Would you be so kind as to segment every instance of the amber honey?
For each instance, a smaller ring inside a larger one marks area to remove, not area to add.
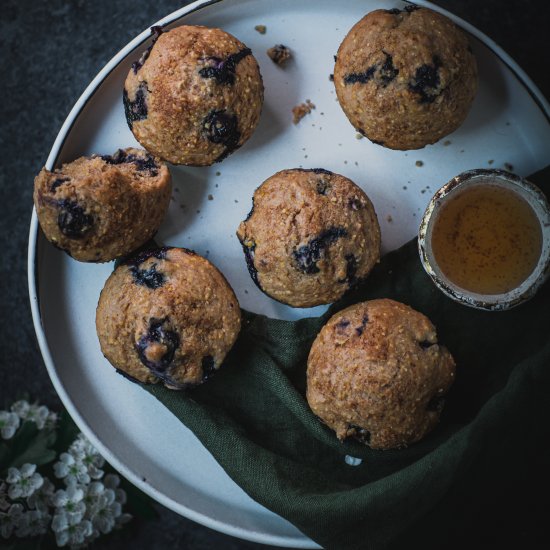
[[[464,290],[482,294],[501,294],[516,288],[532,273],[538,262],[542,249],[542,233],[540,224],[534,211],[527,201],[514,191],[495,185],[485,184],[466,187],[462,190],[455,191],[456,195],[448,198],[435,219],[431,239],[433,255],[440,269],[449,280]]]

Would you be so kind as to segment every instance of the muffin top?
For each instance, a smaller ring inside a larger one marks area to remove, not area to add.
[[[451,353],[438,343],[435,327],[426,316],[401,303],[386,298],[356,304],[335,314],[320,331],[310,350],[307,374],[307,399],[312,411],[334,430],[339,439],[352,437],[376,449],[385,449],[399,447],[418,441],[434,428],[438,421],[444,402],[443,397],[454,380],[455,366]]]
[[[249,48],[232,35],[219,29],[196,26],[180,26],[168,31],[154,27],[155,38],[151,46],[132,67],[125,82],[123,97],[127,122],[138,141],[149,151],[174,164],[205,166],[222,160],[246,141],[252,134],[259,120],[263,99],[263,84],[258,65]]]
[[[236,339],[240,329],[240,308],[233,291],[221,273],[207,260],[189,250],[181,248],[159,248],[140,253],[125,261],[110,275],[101,293],[96,314],[96,326],[102,352],[114,367],[134,380],[149,383],[163,382],[168,387],[180,389],[204,382],[217,370]]]
[[[428,9],[411,6],[404,9],[376,10],[368,14],[351,29],[339,47],[334,74],[334,81],[339,102],[353,126],[372,141],[393,149],[416,149],[435,142],[460,126],[468,113],[477,90],[477,65],[466,35],[447,17]]]
[[[171,189],[171,177],[167,166],[158,158],[140,149],[129,148],[119,150],[113,155],[81,157],[53,171],[43,168],[36,178],[34,186],[34,202],[41,227],[48,240],[80,261],[103,262],[128,254],[149,240],[159,227],[166,213],[169,204]]]
[[[309,307],[334,301],[359,280],[365,278],[380,257],[380,231],[373,205],[365,193],[349,179],[324,169],[291,169],[279,172],[267,179],[254,193],[252,210],[247,219],[240,224],[237,235],[242,244],[250,274],[261,290],[273,298],[295,307]]]

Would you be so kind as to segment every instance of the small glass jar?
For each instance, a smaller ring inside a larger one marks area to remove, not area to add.
[[[545,196],[539,188],[520,176],[501,170],[475,169],[459,174],[438,190],[429,203],[421,221],[418,237],[419,255],[424,268],[439,289],[453,299],[465,305],[480,309],[496,311],[503,310],[519,305],[533,296],[548,276],[550,271],[550,208]],[[514,219],[511,223],[516,223],[515,232],[503,223],[504,204],[499,197],[505,198],[514,212],[530,213],[530,225]],[[452,220],[457,221],[455,230],[449,229],[445,248],[438,244],[442,241],[442,227],[449,227]],[[525,277],[513,282],[513,278],[521,268],[526,269]],[[488,196],[497,197],[492,213]],[[506,247],[518,257],[504,256]],[[491,276],[495,277],[495,290],[490,290]],[[507,274],[501,266],[516,266]],[[528,256],[527,251],[532,257],[522,266],[520,262]],[[512,287],[503,289],[507,276]],[[498,244],[499,228],[502,229],[502,242]],[[531,242],[532,250],[525,249],[525,242]],[[520,227],[533,229],[529,231],[518,232]],[[471,221],[471,231],[467,227],[465,219]],[[474,282],[467,282],[468,272]],[[454,274],[449,265],[456,265]],[[466,256],[470,245],[471,257]],[[480,282],[482,274],[484,283]]]

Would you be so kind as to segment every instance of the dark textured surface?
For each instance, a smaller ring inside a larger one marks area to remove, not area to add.
[[[2,153],[0,172],[0,229],[2,257],[0,268],[1,291],[0,296],[0,346],[1,350],[0,406],[16,397],[21,390],[55,408],[61,406],[45,370],[35,339],[28,302],[26,270],[26,254],[29,224],[32,207],[32,180],[44,163],[61,125],[73,105],[89,82],[109,59],[134,36],[163,16],[187,3],[165,0],[153,2],[121,0],[114,2],[103,0],[3,0],[0,15],[0,73],[3,85],[2,101],[0,105],[0,142]],[[550,4],[545,1],[509,0],[505,2],[493,0],[437,0],[438,4],[468,21],[487,34],[515,59],[540,88],[546,97],[550,97],[550,75],[548,71],[548,22],[550,18]],[[158,506],[161,519],[141,525],[134,525],[125,543],[102,544],[101,548],[184,548],[192,550],[216,548],[227,549],[257,549],[270,547],[238,540],[207,529]],[[529,533],[529,524],[507,525],[508,530]]]

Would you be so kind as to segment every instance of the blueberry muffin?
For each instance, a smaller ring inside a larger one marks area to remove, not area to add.
[[[313,412],[327,425],[334,430],[340,441],[351,436],[375,449],[387,449],[405,446],[421,439],[437,425],[444,402],[444,396],[454,381],[455,364],[451,355],[446,348],[438,344],[435,327],[426,316],[401,303],[386,298],[356,304],[335,314],[322,329],[314,342],[309,354],[307,370],[307,400]]]
[[[219,29],[196,26],[181,26],[165,32],[157,27],[152,28],[155,35],[152,45],[132,67],[125,82],[123,98],[127,122],[135,137],[147,150],[171,163],[195,166],[207,166],[222,160],[249,139],[258,123],[263,101],[263,84],[258,65],[249,48],[233,36]]]
[[[118,151],[113,155],[82,157],[51,172],[44,167],[35,179],[34,190],[34,202],[39,222],[47,239],[77,260],[91,262],[104,262],[128,254],[149,240],[158,229],[167,211],[171,194],[171,179],[169,169],[159,159],[140,149],[129,148]]]
[[[411,5],[404,9],[378,10],[369,13],[352,28],[340,46],[336,60],[334,79],[338,99],[342,108],[353,126],[372,141],[389,148],[404,150],[421,148],[438,140],[457,129],[467,116],[477,91],[477,64],[466,35],[446,17],[431,10]]]
[[[279,172],[266,180],[254,193],[252,210],[245,221],[240,224],[237,235],[242,245],[250,275],[259,288],[272,298],[295,307],[310,307],[335,301],[359,280],[365,278],[380,258],[380,231],[373,205],[365,193],[349,179],[324,169],[292,169]]]
[[[123,262],[109,277],[101,293],[96,314],[96,328],[103,354],[118,371],[133,380],[148,383],[162,383],[171,389],[180,389],[203,383],[217,371],[237,338],[241,321],[239,305],[233,291],[221,273],[207,260],[191,251],[181,248],[158,248],[140,253]]]

